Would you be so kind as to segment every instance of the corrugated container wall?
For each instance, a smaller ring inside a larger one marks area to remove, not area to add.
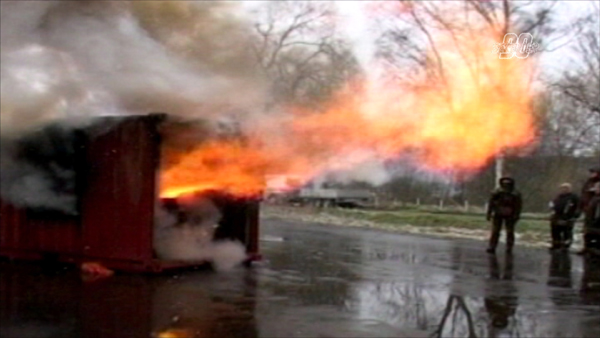
[[[77,175],[84,175],[80,198],[80,216],[41,217],[26,210],[22,210],[0,201],[0,255],[13,258],[40,259],[48,256],[66,262],[98,261],[110,268],[134,271],[160,271],[167,268],[180,267],[181,263],[159,261],[155,258],[152,244],[154,211],[158,198],[158,171],[160,159],[160,138],[158,127],[167,116],[159,114],[130,117],[105,117],[97,124],[98,128],[91,128],[84,149],[83,161],[86,169]],[[249,256],[258,256],[258,202],[254,200],[232,200],[227,203],[220,226],[221,238],[236,238],[245,243]]]

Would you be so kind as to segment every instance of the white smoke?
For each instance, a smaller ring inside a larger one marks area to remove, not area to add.
[[[236,4],[217,2],[158,1],[0,1],[0,134],[3,150],[13,147],[12,142],[19,143],[21,138],[30,138],[48,125],[58,121],[61,125],[80,126],[96,116],[142,114],[161,112],[193,119],[199,118],[213,120],[231,110],[251,110],[263,101],[262,80],[252,68],[248,36],[252,26],[236,15]],[[2,199],[19,206],[37,207],[74,213],[76,196],[66,194],[62,187],[65,175],[76,177],[72,167],[64,164],[55,170],[39,164],[49,149],[58,154],[71,145],[66,142],[44,139],[36,152],[2,152],[0,177]]]
[[[38,132],[27,135],[17,140],[9,140],[0,137],[0,193],[3,199],[18,207],[26,207],[38,209],[60,211],[67,214],[76,215],[78,202],[76,194],[78,188],[77,169],[80,165],[79,161],[82,138],[80,133],[62,125],[53,125]]]
[[[181,199],[177,201],[181,212],[185,215],[185,220],[181,222],[174,213],[168,211],[161,207],[157,208],[154,231],[154,248],[159,259],[166,260],[196,262],[206,261],[211,262],[217,271],[229,270],[241,263],[247,257],[244,246],[239,241],[213,241],[215,231],[221,218],[220,210],[208,199],[195,197],[188,199]]]
[[[356,151],[353,155],[347,156],[342,160],[338,160],[338,164],[345,168],[350,168],[344,170],[331,172],[325,175],[327,181],[332,181],[338,183],[348,184],[354,182],[363,182],[368,183],[374,186],[378,186],[387,183],[392,177],[392,175],[386,167],[385,162],[380,159],[374,154],[372,152],[364,151]]]
[[[76,206],[77,200],[76,195],[71,191],[65,192],[56,190],[53,185],[53,177],[45,175],[40,175],[39,170],[35,166],[25,163],[20,163],[13,161],[8,161],[7,165],[2,167],[1,180],[2,184],[0,190],[3,196],[10,196],[10,201],[14,206],[21,207],[25,207],[42,208],[61,211],[67,214],[77,214]],[[74,181],[74,172],[57,167],[53,174],[60,174],[65,180]],[[5,155],[3,153],[0,157],[1,162]]]
[[[239,67],[249,64],[248,52],[241,52],[249,39],[244,33],[250,26],[234,15],[234,6],[205,2],[167,2],[156,5],[151,3],[90,1],[1,1],[0,6],[1,49],[1,105],[2,133],[20,131],[57,119],[73,116],[96,116],[100,114],[134,114],[160,111],[191,117],[207,117],[221,114],[222,110],[256,105],[262,99],[261,80],[252,71],[237,72]],[[181,15],[181,22],[173,24],[160,16],[168,10]],[[165,35],[163,31],[175,31],[178,35]],[[196,17],[180,14],[194,12]],[[212,40],[229,42],[217,44]],[[202,25],[193,22],[202,19]]]
[[[156,234],[154,245],[158,258],[165,260],[177,261],[200,262],[204,261],[211,262],[217,271],[229,270],[238,265],[247,258],[244,247],[240,242],[234,241],[222,241],[212,242],[209,235],[210,230],[204,228],[185,225],[181,227],[175,227],[163,228]]]

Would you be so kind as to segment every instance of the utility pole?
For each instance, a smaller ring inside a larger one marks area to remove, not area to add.
[[[495,175],[495,187],[498,188],[499,186],[499,182],[500,178],[502,178],[504,174],[504,157],[503,153],[499,153],[496,158]]]
[[[499,186],[499,178],[503,177],[504,171],[504,152],[502,151],[496,156],[495,177],[495,187],[498,188]],[[509,32],[510,22],[510,5],[509,0],[503,0],[504,28],[503,26],[502,39]],[[508,85],[504,80],[502,85]],[[503,61],[505,60],[500,60]]]

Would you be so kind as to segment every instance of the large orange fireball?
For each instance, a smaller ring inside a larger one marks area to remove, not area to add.
[[[290,109],[290,116],[259,120],[246,137],[246,142],[227,140],[215,141],[200,145],[175,165],[163,171],[161,178],[161,195],[173,197],[183,193],[209,189],[219,189],[238,195],[250,195],[258,193],[264,188],[265,176],[292,174],[296,177],[301,177],[300,184],[325,171],[348,169],[369,159],[387,160],[409,152],[422,167],[431,170],[452,170],[467,173],[477,171],[485,166],[497,155],[503,151],[525,147],[535,140],[534,120],[531,110],[532,95],[530,85],[532,59],[500,59],[491,50],[491,42],[500,40],[497,34],[483,31],[477,40],[471,36],[460,43],[460,52],[455,40],[440,36],[437,43],[444,69],[443,79],[422,78],[424,82],[410,90],[397,86],[368,83],[348,89],[338,95],[319,112],[309,112],[296,108]],[[472,57],[465,58],[465,51]]]

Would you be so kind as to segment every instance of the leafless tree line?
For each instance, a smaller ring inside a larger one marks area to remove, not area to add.
[[[336,20],[337,13],[335,4],[331,2],[289,1],[268,2],[256,10],[255,34],[256,42],[252,48],[259,67],[271,83],[273,98],[273,105],[284,103],[300,104],[307,107],[316,108],[330,97],[360,71],[351,46],[340,33]]]
[[[443,94],[447,66],[440,54],[442,50],[433,37],[437,34],[445,34],[455,41],[457,50],[474,77],[481,76],[481,72],[478,68],[480,55],[461,46],[460,37],[474,37],[482,27],[487,27],[498,34],[500,40],[505,33],[531,33],[542,48],[531,57],[541,58],[544,53],[559,51],[564,54],[569,67],[556,77],[550,77],[540,68],[538,78],[532,78],[531,82],[543,87],[535,105],[540,130],[541,150],[538,154],[568,156],[600,156],[600,67],[599,30],[600,10],[597,5],[571,22],[561,23],[557,18],[560,14],[556,8],[559,2],[505,1],[456,1],[452,2],[432,1],[398,1],[391,4],[397,10],[384,9],[390,13],[382,23],[378,52],[378,57],[392,67],[401,71],[391,73],[400,76],[391,81],[409,86],[423,77],[428,79],[427,84],[439,84]],[[453,98],[447,97],[450,106]]]
[[[441,95],[447,95],[448,105],[452,105],[452,97],[444,88],[447,66],[441,56],[443,46],[438,46],[434,36],[444,34],[454,40],[459,54],[469,68],[473,77],[481,76],[481,71],[478,67],[480,55],[460,46],[460,38],[475,36],[482,27],[487,27],[498,33],[498,40],[506,33],[530,33],[540,45],[539,51],[529,57],[540,59],[550,52],[563,54],[566,67],[557,74],[550,74],[547,69],[537,69],[536,76],[530,79],[531,86],[536,86],[536,92],[532,109],[537,119],[538,141],[530,151],[527,157],[532,158],[532,163],[526,165],[527,159],[501,158],[501,174],[516,175],[527,198],[528,209],[543,210],[546,200],[556,192],[556,182],[568,181],[578,185],[580,180],[585,178],[587,167],[578,167],[597,164],[600,156],[600,119],[598,115],[600,100],[600,53],[599,49],[600,31],[600,10],[597,4],[570,22],[557,19],[560,14],[560,2],[505,1],[456,1],[452,2],[434,1],[399,1],[389,4],[385,12],[390,13],[382,23],[380,38],[378,42],[378,57],[389,66],[400,71],[392,72],[400,77],[388,79],[393,83],[409,87],[417,83],[438,84]],[[447,188],[443,197],[433,191],[444,191],[439,182],[418,184],[420,192],[407,197],[413,201],[417,199],[448,199],[450,203],[458,197],[460,204],[465,197],[474,204],[484,202],[498,175],[491,175],[491,167],[476,176],[468,178],[456,177],[454,181],[446,184]],[[419,180],[419,175],[408,175],[392,182],[389,189],[404,192],[415,190],[415,180]],[[531,169],[525,174],[522,169],[527,167]],[[424,78],[428,81],[418,81]]]
[[[531,56],[539,59],[547,52],[562,52],[569,67],[557,76],[549,76],[543,68],[531,82],[544,88],[534,102],[540,130],[539,155],[582,156],[600,155],[600,33],[598,29],[600,13],[597,3],[592,10],[571,22],[557,20],[560,14],[557,1],[502,1],[399,1],[386,3],[376,28],[380,37],[377,41],[377,59],[398,71],[386,73],[397,86],[418,86],[424,83],[418,79],[427,78],[427,85],[437,85],[450,103],[453,97],[443,89],[448,66],[440,55],[443,51],[434,37],[443,34],[456,42],[456,48],[474,77],[481,76],[480,61],[481,56],[460,43],[461,39],[476,37],[483,26],[498,34],[499,43],[505,33],[531,33],[541,48]],[[255,56],[259,67],[271,83],[275,104],[285,102],[317,107],[354,77],[362,72],[351,45],[340,31],[337,8],[334,3],[323,1],[278,1],[265,3],[256,9],[254,39],[251,49]],[[490,40],[490,53],[493,44]]]
[[[379,35],[376,59],[396,71],[386,73],[385,81],[390,81],[392,85],[413,88],[424,84],[439,86],[441,95],[445,95],[450,107],[453,99],[451,93],[444,90],[447,66],[440,55],[444,46],[438,46],[435,37],[441,33],[457,42],[457,49],[474,77],[481,76],[480,56],[459,43],[460,39],[477,36],[482,26],[498,33],[498,43],[506,33],[530,33],[541,47],[531,58],[541,59],[547,53],[564,53],[567,67],[556,74],[549,74],[546,69],[538,69],[536,77],[530,79],[531,85],[543,89],[536,91],[533,107],[538,126],[538,140],[528,157],[537,159],[535,163],[548,161],[548,165],[539,167],[539,177],[521,176],[521,167],[527,167],[524,159],[511,160],[510,155],[503,164],[504,174],[517,175],[525,194],[536,190],[535,196],[528,196],[533,209],[541,209],[554,190],[557,180],[569,181],[577,185],[585,171],[577,166],[600,157],[600,33],[599,29],[600,9],[597,4],[590,11],[571,21],[559,20],[561,3],[554,1],[504,1],[398,1],[386,3],[375,28]],[[292,103],[317,108],[350,80],[362,72],[351,46],[341,33],[336,17],[338,13],[335,5],[329,2],[278,1],[265,3],[256,9],[256,19],[252,51],[259,67],[272,84],[273,104]],[[486,199],[495,179],[487,169],[475,177],[456,176],[452,182],[419,182],[419,173],[405,175],[379,190],[393,198],[394,192],[399,191],[412,201],[421,198],[425,204],[427,199],[456,199],[461,204],[465,198],[477,205]],[[592,160],[574,161],[584,157]],[[490,40],[490,53],[494,44]]]

